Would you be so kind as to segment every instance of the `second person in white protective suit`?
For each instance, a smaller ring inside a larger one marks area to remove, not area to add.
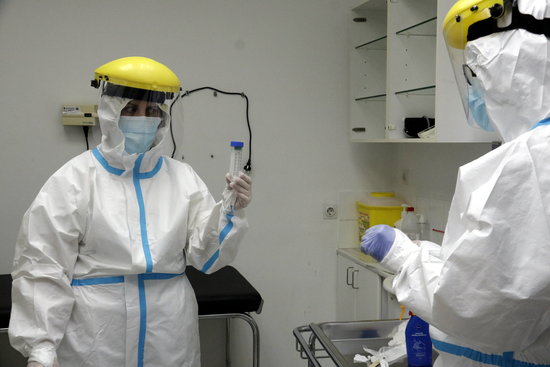
[[[529,367],[550,366],[550,41],[550,0],[487,1],[460,0],[450,11],[444,23],[444,32],[469,121],[497,132],[504,141],[503,145],[478,159],[460,168],[442,246],[423,241],[418,245],[412,242],[400,231],[387,226],[374,226],[363,235],[362,250],[396,273],[393,285],[398,300],[430,324],[433,343],[439,354],[435,367],[472,366],[506,366]]]
[[[13,303],[9,331],[11,345],[29,358],[29,366],[60,367],[88,366],[137,367],[157,366],[198,367],[200,363],[197,304],[192,287],[185,275],[186,266],[191,265],[206,273],[214,272],[233,260],[240,242],[248,227],[244,209],[251,200],[251,181],[248,176],[226,177],[227,187],[220,202],[216,203],[203,182],[190,166],[161,154],[171,123],[167,102],[179,96],[180,82],[176,75],[164,65],[148,58],[132,57],[112,61],[97,69],[93,83],[101,92],[98,114],[102,138],[97,148],[85,152],[69,161],[47,181],[25,215],[17,242],[13,273]]]

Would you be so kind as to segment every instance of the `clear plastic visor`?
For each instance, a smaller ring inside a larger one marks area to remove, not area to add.
[[[480,118],[480,115],[486,117],[486,113],[484,105],[485,94],[480,81],[471,67],[466,63],[466,49],[459,49],[447,46],[451,64],[462,103],[467,119],[469,125],[476,128],[482,128],[488,131],[492,131],[492,127],[487,122],[487,118]]]

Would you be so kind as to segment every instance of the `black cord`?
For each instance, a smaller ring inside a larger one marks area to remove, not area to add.
[[[247,173],[251,171],[252,167],[251,165],[252,147],[252,134],[249,116],[249,100],[245,93],[239,92],[230,92],[224,91],[211,87],[207,86],[187,91],[181,95],[181,99],[182,98],[196,92],[204,90],[214,90],[214,96],[216,96],[216,93],[219,93],[227,95],[238,95],[246,99],[246,117],[249,136],[248,151],[249,149],[248,159],[247,163],[243,168]],[[172,154],[172,158],[174,157],[176,149],[176,143],[174,137],[172,128],[172,124],[170,124],[170,130],[174,147]],[[176,98],[170,107],[170,116],[172,113],[172,107],[178,98]]]
[[[170,129],[170,133],[172,141],[173,146],[173,150],[171,156],[173,159],[176,151],[176,150],[177,147],[176,142],[174,137],[172,119],[172,109],[177,100],[181,97],[178,95],[171,104],[170,107],[169,111],[170,115],[170,125],[169,123]]]
[[[83,126],[83,128],[86,144],[86,150],[89,150],[89,143],[88,138],[89,126]]]

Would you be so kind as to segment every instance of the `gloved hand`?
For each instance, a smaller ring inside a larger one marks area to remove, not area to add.
[[[228,172],[225,177],[229,189],[235,191],[235,210],[242,209],[248,206],[251,200],[252,192],[252,182],[251,178],[247,175],[243,173],[239,173],[239,176],[233,178]]]
[[[395,240],[396,234],[395,229],[387,225],[376,225],[366,230],[366,231],[362,238],[361,247],[361,251],[373,257],[378,261],[381,261],[386,256]]]

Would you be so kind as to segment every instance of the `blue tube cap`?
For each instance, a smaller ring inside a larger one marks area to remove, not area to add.
[[[242,148],[244,145],[244,143],[239,141],[231,141],[230,144],[231,147],[240,148]]]

